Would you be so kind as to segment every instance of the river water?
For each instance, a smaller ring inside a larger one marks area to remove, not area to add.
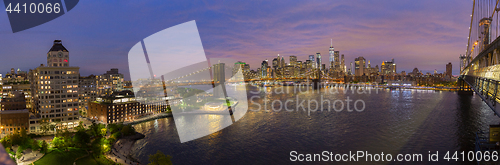
[[[198,139],[181,143],[175,125],[187,123],[175,123],[173,118],[158,119],[135,125],[136,130],[146,136],[144,139],[137,141],[133,148],[135,157],[147,165],[149,155],[161,151],[167,155],[171,155],[174,164],[291,164],[291,150],[301,154],[320,154],[324,151],[342,154],[359,151],[372,154],[392,154],[394,160],[397,154],[422,154],[424,160],[415,164],[428,163],[428,153],[439,153],[439,164],[458,164],[454,162],[446,162],[443,157],[447,151],[474,151],[475,132],[479,130],[487,131],[489,124],[499,124],[500,120],[478,96],[459,95],[455,92],[423,90],[377,89],[363,89],[364,93],[357,88],[331,87],[316,91],[293,87],[247,87],[249,110],[242,118],[224,129]],[[410,162],[370,162],[369,164],[408,164]],[[213,118],[218,129],[217,121],[226,118],[204,115],[199,118]],[[458,162],[460,164],[474,164],[477,162]],[[344,162],[341,164],[352,164],[361,162]],[[368,164],[363,157],[361,163]],[[323,108],[318,103],[323,101]],[[315,162],[328,164],[332,162]]]

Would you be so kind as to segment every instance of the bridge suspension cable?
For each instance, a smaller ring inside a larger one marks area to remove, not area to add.
[[[498,11],[500,10],[498,7],[499,0],[473,0],[473,5],[467,45],[466,54],[466,58],[463,58],[462,61],[463,66],[467,66],[471,61],[474,58],[487,46],[493,41],[497,39],[500,35],[498,31],[499,25],[499,15]]]

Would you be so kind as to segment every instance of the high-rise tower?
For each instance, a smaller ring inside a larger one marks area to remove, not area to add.
[[[79,67],[69,67],[69,52],[62,44],[61,40],[55,40],[53,45],[47,54],[47,66],[41,65],[30,72],[31,89],[33,98],[33,104],[34,112],[40,115],[42,122],[56,122],[59,129],[70,128],[78,125],[79,112]]]
[[[310,67],[315,68],[316,68],[316,64],[315,60],[316,62],[314,55],[309,55],[309,61],[311,62],[312,66]]]
[[[334,51],[333,42],[331,39],[331,45],[329,49],[329,53],[330,57],[329,58],[330,66],[330,70],[333,70],[335,66],[334,61]]]
[[[291,65],[294,67],[298,66],[297,65],[297,56],[290,56],[290,60],[289,58],[290,62],[290,66]]]
[[[321,66],[322,63],[321,60],[321,55],[318,51],[318,53],[316,53],[316,68],[321,69],[322,64]]]
[[[341,70],[344,74],[345,73],[347,72],[345,63],[344,54],[342,54],[341,57]]]
[[[341,71],[340,66],[340,64],[339,51],[334,51],[335,68],[336,73],[337,72],[340,72]]]

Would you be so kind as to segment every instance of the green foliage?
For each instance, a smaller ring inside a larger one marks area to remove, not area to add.
[[[12,155],[16,155],[15,154],[11,149],[12,148],[6,148],[6,152]]]
[[[40,148],[42,153],[47,153],[48,149],[48,143],[46,141],[42,140],[41,147],[42,148]]]
[[[193,96],[200,93],[205,93],[205,91],[199,89],[187,88],[177,88],[177,92],[180,94],[182,98],[187,98],[191,96]]]
[[[45,134],[49,131],[50,131],[54,130],[56,126],[55,124],[42,121],[40,124],[40,128],[43,132],[43,134]]]
[[[102,137],[101,139],[100,137],[95,139],[94,140],[92,143],[91,148],[92,146],[92,150],[94,154],[94,155],[98,155],[102,154],[102,150],[100,140],[101,142]]]
[[[100,138],[96,138],[92,143],[92,150],[95,156],[99,156],[105,153],[110,151],[111,147],[108,140],[102,137],[98,137]]]
[[[88,134],[83,130],[78,130],[73,137],[73,141],[74,145],[81,148],[85,148],[88,147],[88,143],[90,143],[90,135]]]
[[[54,137],[52,141],[52,144],[54,148],[63,149],[65,149],[66,145],[65,147],[65,142],[63,137]]]
[[[117,139],[112,137],[111,137],[107,139],[109,147],[110,146],[111,146],[115,143]]]
[[[108,124],[108,129],[111,134],[113,134],[117,132],[121,132],[119,131],[125,126],[121,123],[117,124],[112,123],[114,124]]]
[[[26,149],[22,146],[19,146],[16,152],[16,154],[15,154],[17,159],[20,159],[22,157],[23,153],[23,151]]]
[[[135,134],[135,129],[130,125],[127,125],[123,126],[123,127],[121,131],[122,135],[126,136]]]
[[[158,150],[156,154],[149,155],[149,161],[148,165],[172,165],[171,158],[173,158],[169,155],[166,155],[162,153],[162,152]]]
[[[12,143],[9,137],[10,136],[6,136],[0,140],[0,143],[6,148],[10,148],[12,147]]]
[[[117,139],[121,137],[122,133],[120,132],[116,132],[112,134],[111,137],[112,138],[113,138]]]
[[[36,151],[40,149],[40,142],[36,140],[33,140],[31,143],[31,149],[34,151]]]
[[[118,124],[113,124],[115,123],[111,124],[108,124],[107,127],[111,134],[115,133],[115,132],[119,131],[120,128],[119,128]]]
[[[24,150],[24,148],[22,147],[18,147],[17,151],[16,152],[16,158],[19,159],[22,157],[22,153]]]
[[[10,139],[12,143],[12,145],[17,145],[21,144],[22,140],[21,136],[17,133],[15,133],[13,134],[8,136]]]
[[[105,128],[101,128],[100,133],[101,136],[106,136],[107,132],[107,129]]]
[[[80,131],[85,131],[85,129],[83,125],[83,123],[81,120],[76,128],[75,126],[75,130]]]
[[[23,127],[20,132],[20,136],[23,138],[28,138],[28,136],[26,131]]]
[[[94,122],[94,124],[93,122],[91,126],[90,124],[90,129],[89,127],[92,136],[97,137],[102,137],[106,134],[105,133],[104,131],[104,135],[102,129],[105,129],[105,126],[102,124],[98,124]]]

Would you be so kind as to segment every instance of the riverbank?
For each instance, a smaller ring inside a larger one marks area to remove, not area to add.
[[[124,164],[141,164],[137,159],[132,156],[133,153],[132,148],[136,141],[145,137],[146,136],[140,133],[136,133],[136,134],[128,136],[123,137],[116,141],[113,145],[109,154],[106,154],[106,157],[111,160],[117,163]]]

